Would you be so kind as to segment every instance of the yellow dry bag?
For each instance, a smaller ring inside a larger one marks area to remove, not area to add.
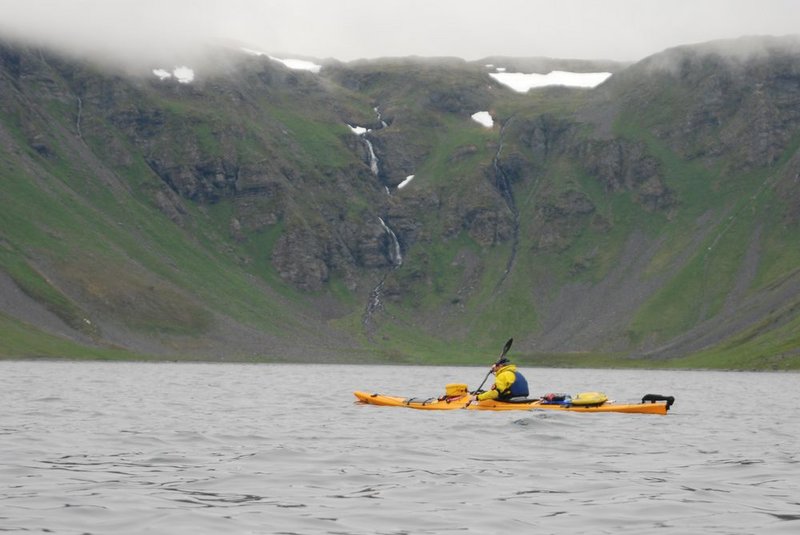
[[[583,392],[572,397],[571,404],[575,406],[591,406],[600,405],[609,400],[603,392]]]
[[[462,396],[468,394],[468,388],[467,384],[456,383],[446,384],[445,397],[449,398]]]

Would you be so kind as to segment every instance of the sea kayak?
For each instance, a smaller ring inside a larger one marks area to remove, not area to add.
[[[673,396],[646,395],[641,403],[625,404],[608,401],[605,396],[594,398],[598,393],[587,393],[576,395],[575,399],[580,400],[582,395],[586,399],[597,400],[597,403],[579,404],[561,400],[553,402],[542,398],[508,401],[486,400],[469,403],[470,398],[468,394],[453,397],[429,398],[406,398],[359,391],[353,393],[360,403],[382,406],[404,407],[421,410],[455,410],[460,409],[497,411],[518,410],[546,410],[588,413],[607,412],[647,414],[658,414],[665,415],[674,401]]]

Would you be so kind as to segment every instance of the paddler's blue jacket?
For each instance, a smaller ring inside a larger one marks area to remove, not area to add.
[[[520,372],[516,371],[516,366],[513,364],[507,364],[499,368],[495,373],[495,382],[492,389],[477,396],[478,401],[489,399],[505,399],[513,397],[527,397],[529,394],[528,385],[525,378]]]

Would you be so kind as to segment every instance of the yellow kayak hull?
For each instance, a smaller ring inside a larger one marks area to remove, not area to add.
[[[469,395],[443,400],[435,398],[428,399],[399,397],[359,391],[353,392],[359,402],[372,405],[385,406],[404,407],[421,410],[454,410],[458,409],[498,411],[517,410],[545,410],[590,413],[608,412],[646,414],[667,414],[668,408],[666,402],[658,401],[651,403],[621,404],[609,401],[596,405],[586,405],[582,406],[572,405],[546,404],[539,400],[532,400],[528,402],[515,402],[511,403],[493,400],[487,400],[469,403]]]

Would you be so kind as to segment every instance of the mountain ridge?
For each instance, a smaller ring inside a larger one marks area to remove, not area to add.
[[[693,365],[694,359],[724,367],[798,367],[797,338],[790,330],[797,324],[797,204],[798,92],[793,87],[800,63],[784,52],[796,39],[769,39],[765,51],[732,67],[709,44],[665,51],[675,69],[653,69],[659,55],[631,65],[599,62],[581,64],[615,69],[613,77],[595,89],[544,88],[517,94],[488,76],[490,61],[371,60],[347,63],[325,61],[319,74],[292,70],[265,57],[226,57],[222,75],[198,75],[192,83],[110,74],[102,68],[14,45],[0,45],[0,137],[4,188],[0,265],[3,272],[2,329],[11,335],[0,355],[58,355],[58,340],[69,339],[76,357],[87,347],[102,354],[195,358],[309,361],[474,362],[499,339],[514,334],[520,357],[534,363],[601,364],[608,359],[634,365]],[[559,60],[509,59],[508,67],[557,66]],[[496,121],[489,129],[469,116],[486,109]]]

